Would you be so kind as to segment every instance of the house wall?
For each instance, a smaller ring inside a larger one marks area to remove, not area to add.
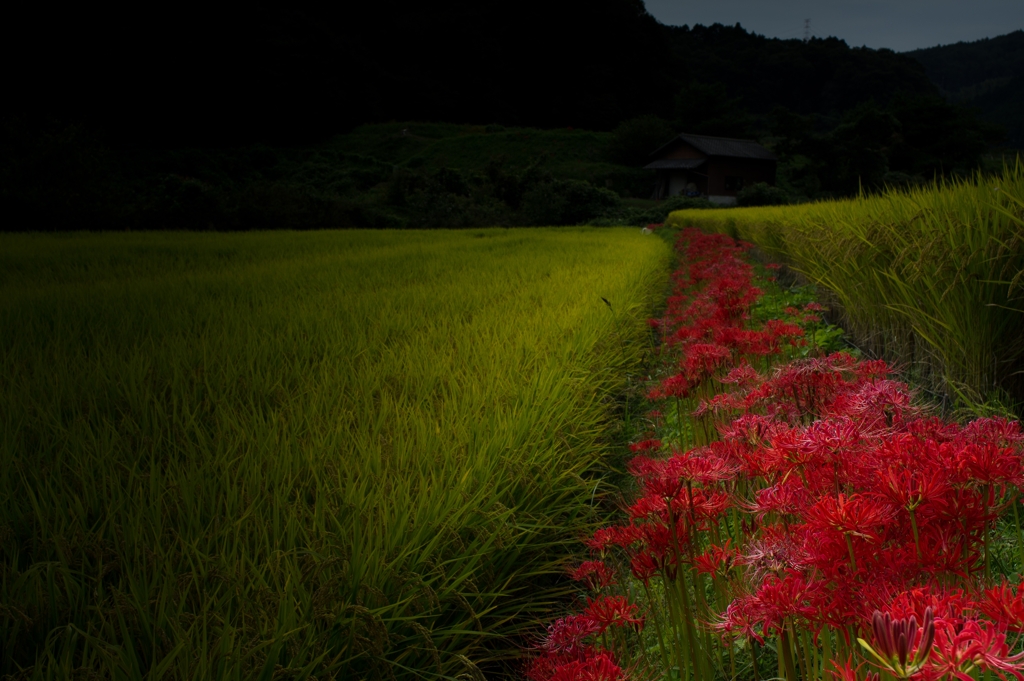
[[[656,175],[655,188],[651,198],[658,199],[664,199],[685,193],[686,187],[691,182],[696,185],[696,191],[706,195],[707,191],[706,178],[701,175],[681,170],[659,170]]]
[[[742,186],[746,187],[759,182],[763,182],[774,185],[775,177],[776,162],[771,160],[716,157],[711,157],[707,163],[708,173],[708,183],[707,194],[711,196],[736,197],[737,189],[726,188],[726,177],[737,177],[742,179]]]
[[[687,185],[691,182],[696,185],[696,190],[702,193],[706,193],[706,184],[702,182],[703,178],[689,174],[685,171],[674,171],[670,177],[668,196],[676,196],[685,193]]]

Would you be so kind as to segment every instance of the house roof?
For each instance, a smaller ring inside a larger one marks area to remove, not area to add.
[[[665,159],[655,161],[645,166],[644,169],[653,169],[657,170],[668,169],[696,169],[705,163],[707,159]]]
[[[776,160],[774,154],[756,142],[749,140],[715,137],[682,133],[678,136],[652,153],[651,157],[656,156],[680,140],[685,142],[708,156],[718,156],[772,160]]]

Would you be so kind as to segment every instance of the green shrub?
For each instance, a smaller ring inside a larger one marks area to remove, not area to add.
[[[166,228],[200,230],[213,228],[222,212],[219,200],[213,187],[196,178],[177,175],[167,175],[162,179],[157,192],[153,209],[153,219]]]
[[[588,220],[586,224],[593,226],[616,226],[620,225],[643,226],[654,223],[661,223],[665,221],[670,213],[674,211],[688,209],[711,209],[721,207],[705,199],[680,197],[675,197],[660,202],[655,206],[645,209],[620,207]]]
[[[737,195],[737,205],[746,207],[755,206],[785,205],[791,203],[792,200],[789,194],[782,188],[770,186],[766,183],[761,182],[742,189]]]
[[[597,187],[587,182],[576,180],[555,180],[536,184],[523,195],[521,213],[524,224],[533,225],[558,225],[579,224],[612,212],[622,206],[619,197],[612,191]]]

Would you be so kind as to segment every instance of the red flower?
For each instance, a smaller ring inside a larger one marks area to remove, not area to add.
[[[849,657],[846,662],[841,666],[834,660],[830,661],[835,669],[828,672],[838,681],[861,681],[858,676],[860,670],[864,663],[859,664],[856,668],[851,667],[852,661]],[[878,681],[879,677],[878,672],[874,673],[868,673],[863,679],[863,681]]]
[[[598,633],[603,633],[609,626],[619,626],[632,625],[639,630],[643,628],[644,619],[637,616],[638,605],[630,603],[624,596],[603,596],[593,600],[589,600],[584,615],[596,624],[598,628]]]
[[[608,567],[603,561],[594,561],[584,561],[576,568],[570,571],[570,577],[576,581],[585,582],[589,588],[596,591],[604,588],[616,583],[615,571]]]
[[[693,563],[694,567],[700,572],[708,574],[712,574],[718,572],[724,572],[731,568],[732,566],[740,556],[739,550],[730,546],[731,540],[727,540],[724,546],[720,546],[712,545],[702,554],[694,558]]]
[[[876,541],[880,536],[880,526],[891,519],[892,515],[889,509],[868,498],[858,494],[848,496],[841,494],[836,497],[825,497],[809,508],[807,514],[809,524],[813,527],[826,528],[842,533],[858,536],[871,541]]]
[[[1002,629],[1024,633],[1024,584],[1017,586],[1015,594],[1004,579],[1000,586],[995,587],[983,591],[983,596],[979,604],[981,611],[995,622]]]
[[[974,619],[956,621],[939,619],[936,624],[935,649],[929,663],[936,673],[943,676],[948,675],[966,681],[972,678],[969,674],[975,667],[994,672],[1005,680],[1007,671],[1018,679],[1024,679],[1024,652],[1010,656],[1005,634],[995,631],[991,625]]]
[[[585,640],[589,637],[604,630],[599,623],[587,614],[577,614],[558,619],[548,627],[548,634],[538,647],[539,650],[545,653],[569,656],[574,656],[582,653],[586,647]]]

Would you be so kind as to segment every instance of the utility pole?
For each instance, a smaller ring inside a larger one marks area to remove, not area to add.
[[[808,43],[810,36],[810,18],[805,19],[804,26],[804,33],[803,42]]]

